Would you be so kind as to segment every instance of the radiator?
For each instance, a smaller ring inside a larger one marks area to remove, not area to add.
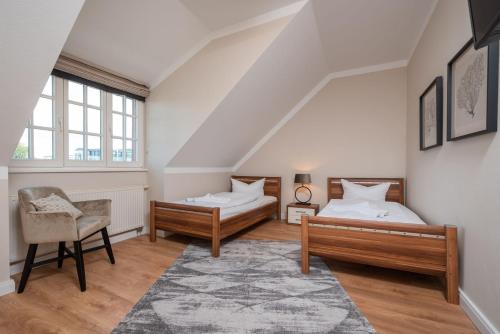
[[[112,199],[112,207],[111,224],[108,228],[109,235],[113,235],[144,227],[146,210],[145,212],[146,199],[144,187],[142,186],[124,188],[87,191],[75,191],[67,192],[68,197],[73,201],[80,201],[98,199]],[[10,196],[10,263],[25,259],[27,247],[23,240],[20,220],[18,210],[18,200],[17,196]],[[40,245],[38,254],[48,253],[56,250],[56,244],[49,244],[45,245]]]

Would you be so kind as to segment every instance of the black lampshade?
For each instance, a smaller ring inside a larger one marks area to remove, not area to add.
[[[311,182],[311,175],[309,174],[295,174],[295,176],[294,183],[305,184],[310,184]]]

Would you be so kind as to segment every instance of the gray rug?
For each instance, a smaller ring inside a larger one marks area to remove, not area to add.
[[[190,244],[173,266],[166,271],[112,333],[263,333],[376,333],[349,297],[323,261],[316,257],[311,257],[311,274],[303,275],[300,270],[300,244],[296,242],[264,241],[244,241],[236,240],[223,245],[220,258],[211,258],[209,243]]]

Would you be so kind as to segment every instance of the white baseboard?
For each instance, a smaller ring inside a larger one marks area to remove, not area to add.
[[[0,283],[0,296],[2,296],[10,293],[15,292],[15,284],[14,280],[10,279],[9,280],[1,282]]]
[[[469,317],[474,324],[477,328],[482,334],[498,334],[500,333],[484,314],[480,310],[477,306],[465,293],[462,289],[459,290],[460,298],[460,305],[461,307]]]
[[[142,231],[137,230],[133,230],[123,233],[112,236],[110,236],[110,242],[113,244],[129,239],[137,237],[144,234],[144,227]],[[17,263],[10,266],[10,274],[14,275],[23,271],[24,261]],[[85,249],[101,245],[103,240],[100,237],[95,240],[84,244],[82,248]],[[36,260],[37,261],[47,260],[56,256],[56,252],[53,252],[40,257],[37,257]],[[67,245],[69,249],[73,248]],[[0,293],[1,291],[1,285],[0,287]]]

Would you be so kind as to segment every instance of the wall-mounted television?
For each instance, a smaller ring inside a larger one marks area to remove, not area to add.
[[[474,41],[474,45],[476,49],[486,46],[492,42],[500,40],[500,0],[468,0]]]

